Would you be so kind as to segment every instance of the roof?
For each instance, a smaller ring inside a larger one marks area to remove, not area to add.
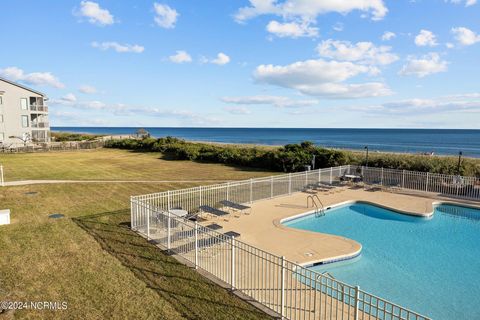
[[[25,90],[27,90],[42,96],[45,97],[47,96],[43,93],[30,88],[20,84],[19,83],[8,80],[2,77],[0,77],[0,81],[3,81],[12,85],[14,85],[21,88]]]

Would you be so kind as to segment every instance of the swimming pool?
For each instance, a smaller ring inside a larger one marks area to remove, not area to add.
[[[392,301],[436,319],[480,319],[480,210],[451,204],[443,204],[436,206],[432,217],[428,218],[410,216],[362,202],[355,202],[332,208],[323,216],[310,215],[284,222],[284,225],[294,228],[343,236],[357,241],[363,245],[361,256],[355,259],[312,267],[315,271],[323,272],[327,271],[337,279],[353,285],[358,285],[364,290],[372,292]]]

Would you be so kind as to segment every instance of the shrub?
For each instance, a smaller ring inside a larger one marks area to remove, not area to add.
[[[365,165],[365,156],[364,152],[334,150],[315,146],[312,142],[306,141],[299,144],[288,144],[283,147],[275,148],[249,147],[233,145],[217,145],[213,144],[188,142],[174,137],[165,137],[157,139],[152,138],[136,139],[122,139],[110,140],[106,142],[105,147],[133,150],[159,152],[167,154],[173,159],[211,162],[259,168],[268,170],[288,172],[303,171],[305,165],[310,165],[315,154],[315,168],[321,168],[351,164],[356,165]],[[369,157],[368,165],[372,167],[379,167],[446,174],[457,174],[457,157],[430,156],[407,154],[371,153]],[[480,160],[469,158],[463,158],[459,174],[480,177]]]
[[[51,132],[51,136],[53,141],[61,142],[76,141],[91,141],[96,139],[100,137],[102,137],[102,135],[87,134],[82,134],[63,132]]]

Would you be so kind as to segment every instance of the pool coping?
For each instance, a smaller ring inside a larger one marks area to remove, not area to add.
[[[272,222],[276,227],[304,232],[309,232],[324,234],[331,236],[344,238],[353,242],[357,243],[360,247],[357,251],[347,254],[304,262],[299,264],[301,267],[311,267],[315,266],[335,263],[354,259],[360,256],[363,248],[363,245],[357,241],[344,236],[321,232],[311,231],[294,228],[284,225],[284,223],[305,217],[314,214],[316,210],[309,210],[309,211],[280,219],[276,219]],[[480,210],[480,205],[476,206],[477,205],[468,204],[452,201],[445,201],[441,200],[437,201],[432,201],[432,211],[424,213],[409,212],[384,205],[375,202],[363,200],[347,200],[329,206],[324,209],[328,210],[344,206],[359,203],[371,205],[388,210],[393,211],[398,214],[416,217],[426,219],[432,219],[435,211],[435,207],[441,205],[454,205],[469,208]]]

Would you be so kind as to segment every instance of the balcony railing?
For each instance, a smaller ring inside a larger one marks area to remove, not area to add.
[[[30,105],[30,111],[43,112],[48,112],[48,106],[34,105]]]
[[[49,126],[49,122],[32,122],[31,125],[32,128],[48,128]]]

